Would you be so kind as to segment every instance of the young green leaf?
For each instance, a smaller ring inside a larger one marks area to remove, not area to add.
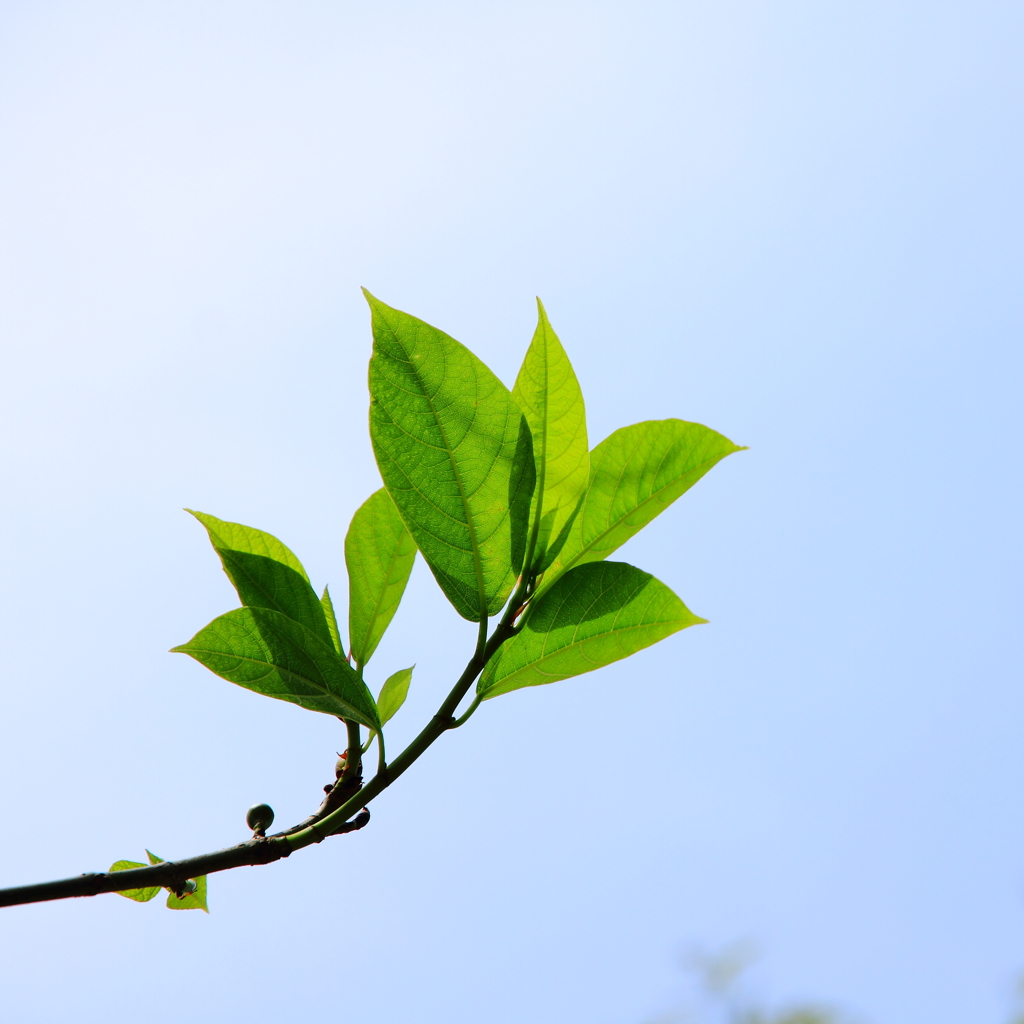
[[[344,657],[344,650],[341,638],[336,615],[330,595],[329,588],[325,585],[324,591],[320,599],[329,629],[331,638],[336,651]]]
[[[523,687],[549,683],[597,669],[628,656],[684,628],[707,621],[694,615],[670,589],[647,573],[625,563],[605,562],[578,566],[565,574],[531,608],[521,632],[501,647],[485,669],[476,688],[483,700]]]
[[[196,890],[179,897],[174,893],[169,891],[166,902],[166,908],[178,910],[199,909],[209,914],[207,899],[207,875],[197,877],[193,880],[196,884]]]
[[[207,902],[207,876],[203,875],[191,880],[196,883],[196,890],[179,898],[174,892],[169,889],[166,905],[169,909],[200,909],[209,914]],[[147,855],[151,865],[165,862],[161,859],[147,849]]]
[[[286,547],[269,534],[238,524],[227,524],[208,515],[192,512],[207,527],[212,544],[220,557],[225,572],[233,584],[243,605],[278,611],[306,627],[328,642],[332,640],[324,608],[311,586],[300,563]],[[289,560],[282,561],[262,551],[273,551]],[[245,546],[237,549],[224,545],[231,542],[241,543]]]
[[[538,592],[538,598],[566,571],[574,566],[606,558],[685,492],[723,458],[742,449],[720,434],[700,424],[671,419],[643,422],[617,430],[594,449],[590,457],[590,483],[569,536]]]
[[[401,707],[406,700],[412,676],[414,666],[399,671],[391,675],[383,685],[377,699],[378,711],[382,725],[387,723]]]
[[[223,521],[211,515],[186,509],[191,514],[207,528],[212,545],[218,549],[227,549],[267,557],[287,566],[308,580],[305,569],[295,554],[273,535],[257,529],[233,522]]]
[[[538,325],[512,391],[513,397],[526,417],[531,430],[537,479],[531,512],[532,529],[537,530],[532,562],[533,572],[541,572],[551,563],[565,539],[564,529],[569,526],[589,478],[590,461],[583,396],[571,364],[538,298]]]
[[[332,644],[283,614],[267,609],[246,607],[234,610],[214,620],[187,643],[171,650],[189,655],[223,678],[258,693],[297,704],[303,708],[352,720],[373,729],[379,728],[375,704],[369,691],[345,659],[338,654]]]
[[[525,553],[535,472],[528,424],[505,387],[478,358],[457,341],[427,323],[387,306],[366,292],[372,313],[374,344],[369,373],[371,397],[370,426],[373,447],[384,483],[444,593],[462,617],[475,621],[500,610],[512,590]]]
[[[121,890],[117,894],[139,902],[146,902],[154,898],[160,890],[159,886]],[[119,860],[109,867],[109,873],[145,867],[142,863],[123,860]]]
[[[392,619],[402,598],[415,559],[416,545],[393,501],[384,488],[373,494],[355,513],[345,540],[345,557],[349,578],[349,630],[351,654],[360,668],[367,663]]]

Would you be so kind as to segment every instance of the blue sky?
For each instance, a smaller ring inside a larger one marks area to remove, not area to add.
[[[592,441],[629,422],[674,416],[703,422],[745,445],[621,552],[711,621],[602,672],[493,700],[375,804],[371,827],[273,866],[212,877],[210,918],[107,897],[3,911],[0,980],[18,1022],[234,1020],[307,1011],[375,1024],[639,1024],[676,1000],[681,950],[751,936],[765,953],[750,982],[766,1002],[821,996],[877,1024],[1004,1024],[1024,958],[1024,695],[1021,691],[1021,114],[1024,11],[1013,2],[425,2],[74,3],[0,4],[0,264],[4,701],[0,766],[7,837],[0,859],[4,885],[103,869],[116,858],[187,856],[242,840],[246,807],[265,799],[284,823],[308,814],[344,740],[332,720],[243,692],[168,651],[234,602],[189,506],[275,532],[301,556],[316,583],[344,592],[342,541],[351,514],[379,482],[366,434],[368,317],[358,286],[453,333],[511,384],[533,328],[533,295],[542,296],[584,386]],[[433,711],[473,640],[421,565],[374,663],[381,673],[417,663],[411,698],[394,724],[392,748]]]

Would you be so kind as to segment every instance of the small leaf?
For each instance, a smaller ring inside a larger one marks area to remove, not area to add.
[[[684,628],[707,621],[694,615],[670,589],[647,573],[625,563],[603,562],[579,566],[566,573],[530,610],[522,631],[501,647],[488,664],[477,685],[477,691],[484,700],[526,686],[549,683],[597,669],[628,656]]]
[[[259,693],[296,704],[307,709],[356,721],[372,729],[379,728],[375,704],[369,691],[352,668],[333,646],[300,624],[278,612],[260,608],[239,608],[215,619],[186,644],[172,650],[189,655],[223,678]]]
[[[170,891],[166,901],[167,908],[176,910],[199,909],[209,914],[207,899],[207,876],[203,875],[194,878],[197,888],[193,893],[186,894],[179,898],[176,894]]]
[[[321,598],[321,602],[329,629],[332,642],[336,650],[340,655],[344,656],[344,649],[341,638],[333,603],[330,596],[328,588],[326,584]]]
[[[355,513],[345,540],[345,557],[349,578],[349,630],[351,653],[360,668],[368,662],[398,608],[415,559],[416,545],[388,492],[382,488],[373,494]]]
[[[168,887],[168,894],[166,905],[169,909],[185,910],[190,909],[200,909],[209,914],[207,902],[207,876],[203,875],[192,879],[196,884],[195,892],[187,894],[180,898]],[[147,854],[151,865],[166,862],[147,849]]]
[[[383,685],[377,699],[378,711],[382,725],[389,721],[405,702],[411,681],[414,666],[406,669],[400,670],[390,676]]]
[[[537,593],[538,598],[566,571],[574,566],[606,558],[672,503],[726,456],[743,449],[720,434],[700,424],[671,419],[643,422],[617,430],[594,449],[590,457],[590,483],[568,539]]]
[[[585,409],[582,393],[571,364],[538,298],[538,325],[512,391],[513,397],[526,417],[531,430],[537,478],[531,513],[532,528],[537,530],[533,560],[533,572],[540,572],[550,564],[565,539],[564,529],[569,523],[588,484],[590,464]]]
[[[160,890],[159,886],[121,890],[117,894],[139,902],[147,902],[155,897]],[[143,863],[124,860],[119,860],[109,867],[109,873],[145,867]]]
[[[424,322],[387,306],[366,292],[372,313],[374,348],[369,370],[371,440],[384,483],[442,590],[462,617],[475,621],[501,610],[517,580],[528,538],[529,511],[535,476],[529,428],[507,389],[481,361],[456,340]]]
[[[284,545],[269,534],[239,524],[225,523],[205,514],[192,512],[207,528],[213,545],[221,559],[224,570],[233,584],[243,605],[269,609],[280,612],[311,630],[329,643],[331,635],[323,606],[313,590],[300,563]],[[261,551],[272,551],[288,561],[283,561]],[[242,549],[230,547],[229,543],[242,543]]]

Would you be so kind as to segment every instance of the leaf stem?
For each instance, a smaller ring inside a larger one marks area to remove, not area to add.
[[[347,730],[348,740],[346,763],[344,770],[337,784],[342,785],[360,773],[361,767],[362,743],[359,724],[350,720],[345,720]]]
[[[451,726],[452,729],[459,727],[466,722],[479,706],[482,700],[482,697],[478,695],[469,707]]]

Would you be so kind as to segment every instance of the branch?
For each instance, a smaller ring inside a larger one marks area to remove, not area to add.
[[[61,880],[0,890],[0,907],[99,894],[157,886],[180,891],[185,880],[238,867],[264,865],[289,856],[291,848],[286,838],[254,838],[239,845],[211,853],[176,861],[169,861],[150,866],[109,873],[91,873]],[[353,820],[343,825],[332,834],[339,834],[360,829],[370,821],[370,812],[364,808]]]
[[[360,829],[370,821],[370,814],[365,806],[404,773],[440,735],[456,726],[455,711],[486,664],[500,646],[518,632],[512,623],[528,585],[523,581],[489,640],[484,643],[486,619],[481,623],[481,639],[465,670],[435,715],[421,732],[391,764],[385,766],[361,789],[357,783],[349,789],[350,779],[344,775],[330,790],[316,813],[288,831],[269,837],[257,837],[236,846],[204,855],[111,873],[92,873],[56,881],[0,890],[0,907],[159,886],[180,892],[186,880],[238,867],[268,864],[288,856],[293,852],[332,836]],[[350,735],[350,750],[359,751],[359,744],[352,740]]]

